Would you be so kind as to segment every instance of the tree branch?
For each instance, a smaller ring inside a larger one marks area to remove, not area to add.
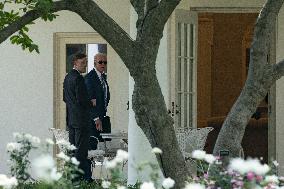
[[[137,29],[141,26],[144,19],[145,11],[145,0],[130,0],[130,2],[132,5],[138,16],[138,18],[136,22],[136,27]]]
[[[279,79],[283,76],[284,76],[284,59],[282,60],[278,63],[273,65],[273,72],[275,81]]]
[[[252,43],[250,53],[250,60],[249,77],[256,78],[262,73],[258,71],[258,70],[262,69],[267,62],[267,57],[269,49],[272,33],[273,29],[275,28],[275,24],[276,18],[280,9],[282,6],[284,0],[268,0],[262,10],[257,20],[255,27],[253,42]]]
[[[4,41],[14,33],[16,32],[26,25],[30,23],[40,17],[41,17],[41,12],[37,10],[32,10],[30,11],[29,11],[21,17],[16,21],[4,28],[0,31],[0,43],[2,43]],[[53,3],[53,8],[52,6],[51,12],[55,12],[66,9],[66,0],[60,0],[62,1],[57,1]]]
[[[136,23],[137,33],[136,39],[139,41],[141,39],[142,31],[141,33],[144,23],[145,19],[147,16],[151,11],[153,9],[157,7],[159,3],[159,0],[130,0],[131,3],[135,10],[138,15],[138,18]]]
[[[92,0],[69,0],[68,6],[68,10],[75,12],[95,30],[108,42],[121,58],[129,70],[133,67],[132,60],[133,53],[131,53],[134,48],[134,42],[130,37],[127,32],[126,32],[109,16]]]
[[[144,14],[144,12],[145,0],[130,0],[130,2],[132,5],[134,9],[138,15],[139,16],[143,16]]]
[[[172,13],[181,0],[161,0],[157,7],[148,12],[148,16],[146,16],[142,30],[142,37],[141,41],[145,44],[153,43],[155,44],[156,42],[162,38],[164,27],[169,17]]]

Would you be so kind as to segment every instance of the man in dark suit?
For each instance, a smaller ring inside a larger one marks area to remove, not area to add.
[[[85,77],[85,81],[90,100],[91,99],[96,99],[96,105],[92,107],[90,111],[91,122],[91,135],[95,136],[95,137],[99,138],[100,133],[102,130],[102,121],[106,115],[108,103],[109,103],[110,97],[109,87],[107,82],[106,77],[105,71],[107,67],[107,57],[104,53],[99,53],[95,55],[94,60],[94,69],[89,72]],[[96,149],[97,143],[96,141],[91,141],[90,145],[90,149]]]
[[[87,180],[91,180],[91,169],[90,162],[87,158],[88,154],[89,139],[90,135],[89,130],[89,126],[90,122],[89,113],[90,108],[93,106],[92,102],[89,98],[84,80],[81,74],[86,71],[87,62],[85,54],[80,53],[73,56],[72,62],[73,64],[73,69],[67,74],[64,80],[63,89],[63,99],[66,104],[67,108],[67,117],[66,119],[67,123],[67,127],[69,131],[69,142],[77,148],[74,155],[80,163],[79,168],[84,171],[83,179]]]

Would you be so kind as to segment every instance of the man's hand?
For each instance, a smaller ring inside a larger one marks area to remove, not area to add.
[[[91,101],[93,106],[95,107],[96,105],[96,99],[92,99]]]
[[[95,121],[96,127],[96,128],[98,131],[102,131],[102,123],[100,119],[98,119]]]

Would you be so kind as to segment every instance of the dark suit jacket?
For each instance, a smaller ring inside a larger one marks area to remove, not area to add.
[[[107,102],[106,106],[105,106],[104,93],[102,84],[95,70],[96,69],[92,69],[85,77],[85,81],[87,88],[88,94],[90,99],[96,99],[96,106],[91,108],[90,113],[91,120],[92,119],[99,117],[102,121],[103,116],[107,115],[106,114],[106,112],[105,108],[108,104],[110,99],[110,95],[108,83],[107,84],[106,78],[104,74],[102,75],[105,79],[105,80],[107,87]]]
[[[67,126],[70,127],[77,128],[88,127],[89,119],[89,110],[91,107],[91,102],[88,95],[86,86],[84,80],[84,78],[80,75],[78,71],[74,69],[72,69],[66,76],[64,80],[63,89],[63,99],[67,106],[67,116],[66,120],[67,122]]]

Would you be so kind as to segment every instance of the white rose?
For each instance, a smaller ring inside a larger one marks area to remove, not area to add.
[[[17,132],[15,133],[13,133],[13,137],[18,141],[23,139],[23,135]]]
[[[211,154],[206,154],[204,158],[204,159],[207,163],[212,164],[216,161],[216,158]]]
[[[72,151],[76,149],[76,147],[72,144],[70,145],[69,146],[68,144],[67,149]]]
[[[9,178],[5,175],[4,174],[0,174],[0,186],[1,186],[5,189],[9,189],[13,188],[13,187],[18,185],[17,179],[14,177]]]
[[[279,180],[277,176],[275,175],[269,175],[265,177],[264,181],[270,183],[277,183],[275,184],[279,183]]]
[[[192,158],[200,160],[204,160],[205,156],[206,156],[206,152],[201,150],[194,150],[192,153]]]
[[[30,141],[34,146],[38,146],[39,143],[40,145],[40,139],[37,137],[33,136],[30,140]]]
[[[56,168],[53,168],[50,173],[50,179],[53,181],[57,181],[62,177],[62,173],[57,172]]]
[[[175,182],[174,180],[170,178],[165,178],[167,179],[164,179],[163,183],[162,181],[162,186],[166,189],[172,188],[174,186]]]
[[[127,152],[123,150],[119,149],[118,148],[116,157],[123,160],[127,160],[129,156],[128,152]]]
[[[65,161],[69,161],[70,159],[71,158],[62,152],[61,152],[55,156],[57,156],[57,157],[64,160]]]
[[[32,161],[32,165],[31,167],[37,178],[38,178],[47,182],[51,182],[56,181],[61,178],[62,174],[57,172],[55,162],[52,156],[50,155],[41,155]]]
[[[48,138],[45,139],[47,140],[45,140],[47,144],[52,145],[54,145],[54,143],[52,139]]]
[[[16,151],[20,151],[20,150],[22,146],[20,143],[8,143],[6,147],[7,151],[10,152]]]
[[[72,164],[77,165],[77,166],[81,163],[74,157],[72,157],[71,160]]]
[[[188,183],[185,187],[185,189],[205,189],[205,186],[201,184],[197,183]]]
[[[264,175],[270,170],[269,166],[265,164],[263,166],[258,159],[249,159],[245,161],[246,166],[247,168],[247,172],[251,171],[252,172],[253,172],[258,175]]]
[[[239,158],[235,158],[231,160],[229,165],[229,169],[234,170],[232,171],[236,171],[242,174],[246,173],[247,171],[248,173],[248,169],[247,165],[243,159]]]
[[[119,185],[118,184],[117,189],[128,189],[124,186]]]
[[[117,166],[117,162],[114,160],[110,160],[112,161],[106,161],[105,163],[105,167],[108,169],[112,169],[116,167]]]
[[[111,183],[108,181],[102,181],[102,184],[101,184],[104,189],[105,187],[105,189],[110,187]]]
[[[162,150],[160,148],[154,147],[151,152],[155,154],[162,154]]]
[[[144,182],[140,187],[140,189],[155,189],[155,187],[153,183],[151,182]]]
[[[275,167],[279,166],[279,163],[275,160],[271,163],[273,163]]]
[[[31,142],[33,136],[30,134],[24,134],[24,138],[30,142]]]

